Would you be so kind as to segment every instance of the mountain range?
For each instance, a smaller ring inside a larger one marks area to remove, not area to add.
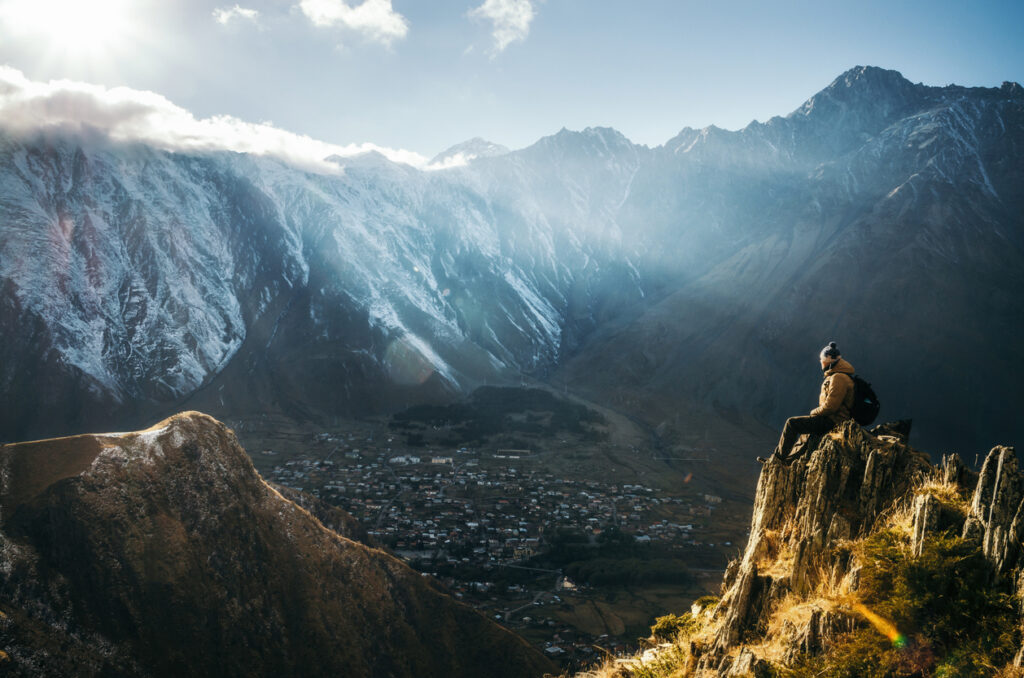
[[[736,131],[687,129],[656,149],[634,144],[613,129],[563,130],[515,152],[477,138],[437,156],[431,172],[393,163],[376,153],[336,159],[336,174],[303,172],[272,158],[222,152],[182,153],[53,129],[27,134],[0,131],[0,388],[0,437],[11,440],[138,424],[187,405],[224,417],[272,410],[303,419],[388,412],[418,402],[454,399],[484,383],[546,380],[680,434],[706,417],[773,427],[816,404],[818,349],[831,339],[878,390],[886,418],[914,417],[916,434],[932,448],[980,449],[1021,438],[1024,398],[1016,384],[1014,346],[1024,323],[1024,88],[1013,82],[997,88],[932,87],[911,83],[895,71],[857,66],[789,114]]]

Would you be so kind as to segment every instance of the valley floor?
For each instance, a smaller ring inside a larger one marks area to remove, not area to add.
[[[541,427],[511,435],[506,431],[455,447],[449,425],[400,425],[388,418],[337,421],[318,427],[266,416],[228,421],[266,479],[307,492],[347,511],[359,520],[372,540],[438,580],[455,596],[520,634],[569,669],[591,664],[602,650],[617,654],[635,649],[657,616],[687,609],[693,600],[717,589],[726,564],[745,543],[752,498],[723,492],[706,480],[717,450],[697,445],[682,454],[651,443],[651,433],[620,415],[605,411],[602,425],[574,432],[552,429],[549,413],[527,412],[519,416],[541,422]]]

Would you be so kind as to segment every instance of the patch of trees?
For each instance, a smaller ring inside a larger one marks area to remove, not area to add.
[[[638,558],[616,559],[598,558],[590,560],[571,563],[564,570],[566,576],[578,583],[586,583],[593,586],[637,585],[661,583],[684,584],[690,581],[685,562],[679,559],[661,558],[646,560]]]
[[[594,539],[576,529],[561,529],[549,538],[549,550],[542,559],[549,567],[560,567],[571,580],[596,586],[630,585],[662,583],[682,584],[690,580],[685,561],[671,555],[667,550],[651,544],[639,544],[632,535],[610,527]]]
[[[445,444],[456,445],[477,442],[499,434],[555,435],[561,433],[571,433],[594,439],[602,437],[592,426],[606,423],[601,414],[582,405],[564,399],[542,389],[483,387],[476,390],[468,401],[446,405],[416,405],[394,415],[389,425],[394,429],[411,429],[423,426],[444,427],[447,433]]]

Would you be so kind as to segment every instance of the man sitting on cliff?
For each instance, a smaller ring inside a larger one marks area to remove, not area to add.
[[[851,418],[851,410],[854,400],[854,384],[851,377],[855,372],[853,366],[842,357],[834,341],[820,351],[819,359],[825,376],[819,398],[819,406],[810,412],[810,416],[798,416],[789,418],[786,422],[779,442],[770,459],[777,459],[785,464],[789,464],[811,447],[807,444],[795,455],[790,454],[794,444],[799,436],[805,434],[824,435],[842,422]],[[766,463],[769,459],[757,457],[758,462]]]

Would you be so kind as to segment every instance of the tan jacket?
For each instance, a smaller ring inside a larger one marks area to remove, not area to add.
[[[837,423],[851,418],[851,411],[854,399],[854,385],[851,377],[855,372],[853,366],[845,360],[840,358],[836,364],[826,371],[819,398],[819,406],[810,412],[812,416],[825,414],[829,415]]]

